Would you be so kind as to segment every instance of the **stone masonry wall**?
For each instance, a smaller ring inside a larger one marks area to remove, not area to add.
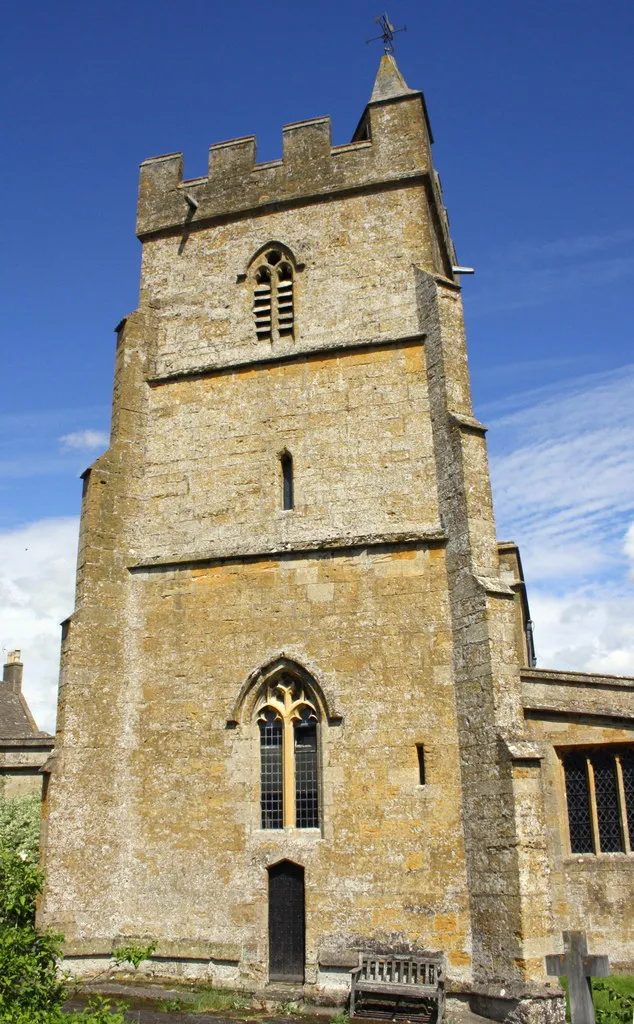
[[[146,442],[142,513],[138,522],[137,562],[273,550],[319,541],[386,534],[441,533],[422,348],[421,344],[327,355],[153,387],[149,399],[153,429]],[[286,449],[293,455],[295,509],[283,511],[280,454]]]
[[[634,716],[632,698],[632,681],[613,677],[583,677],[578,673],[545,673],[541,680],[539,670],[525,674],[525,701],[528,732],[539,742],[544,758],[544,787],[555,922],[556,941],[560,943],[560,933],[565,930],[583,930],[587,932],[590,952],[609,954],[612,970],[630,973],[634,970],[634,920],[631,909],[634,904],[634,858],[626,853],[572,854],[570,850],[565,784],[561,755],[577,748],[585,751],[600,746],[607,750],[634,744]]]
[[[444,950],[454,983],[528,984],[541,977],[551,929],[539,753],[524,734],[513,589],[500,576],[483,429],[472,416],[459,289],[450,278],[452,257],[421,97],[405,88],[365,111],[370,136],[336,152],[323,119],[287,128],[283,161],[256,167],[252,139],[212,148],[210,177],[182,183],[179,156],[150,161],[142,167],[138,227],[144,246],[140,307],[119,330],[111,449],[92,467],[84,494],[76,608],[64,639],[58,749],[45,804],[47,885],[39,921],[66,931],[69,953],[92,957],[107,954],[119,936],[157,938],[159,956],[180,957],[196,972],[203,957],[251,987],[267,979],[267,867],[286,857],[306,867],[307,984],[328,989],[328,971],[365,946]],[[247,682],[260,667],[284,657],[311,673],[322,699],[320,733],[322,824],[320,830],[261,831],[258,816],[258,749]],[[256,342],[247,273],[250,257],[269,240],[292,250],[296,266],[296,335],[292,342]],[[283,512],[279,455],[286,448],[294,455],[296,508]],[[418,785],[417,742],[426,746],[426,783]]]

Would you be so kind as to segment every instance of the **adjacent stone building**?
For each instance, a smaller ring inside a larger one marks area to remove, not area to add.
[[[3,667],[3,676],[0,682],[0,799],[42,792],[42,768],[53,749],[54,739],[50,734],[39,731],[22,692],[23,666],[18,649],[8,653],[6,662]]]
[[[587,927],[593,944],[623,966],[634,963],[634,935],[627,909],[634,896],[633,681],[542,671],[534,667],[527,599],[517,548],[496,540],[484,428],[472,411],[457,263],[431,152],[431,131],[422,93],[406,87],[392,56],[384,56],[371,97],[350,144],[332,147],[328,117],[284,127],[282,160],[256,164],[254,137],[211,145],[208,177],[183,182],[180,153],[150,159],[142,165],[137,227],[144,253],[139,308],[119,324],[111,445],[85,475],[75,611],[64,629],[57,748],[46,799],[46,890],[40,923],[65,931],[69,963],[86,974],[123,938],[151,937],[159,944],[150,970],[252,989],[287,980],[315,999],[343,999],[360,950],[442,950],[451,992],[466,995],[479,1007],[557,1019],[562,1009],[557,984],[547,985],[543,955],[557,950],[563,928]]]

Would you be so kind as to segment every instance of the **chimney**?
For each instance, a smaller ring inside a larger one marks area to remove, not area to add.
[[[23,664],[20,659],[21,650],[8,651],[7,660],[3,668],[3,683],[7,685],[15,693],[20,694],[22,687]]]

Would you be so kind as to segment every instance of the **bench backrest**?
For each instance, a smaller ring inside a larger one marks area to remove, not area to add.
[[[438,960],[423,958],[397,957],[362,955],[361,959],[359,980],[375,981],[379,982],[418,985],[432,985],[437,986],[442,979],[442,965]]]

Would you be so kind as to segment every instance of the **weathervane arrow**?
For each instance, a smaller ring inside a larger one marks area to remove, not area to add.
[[[382,31],[381,35],[366,40],[366,44],[380,39],[383,41],[385,54],[394,54],[394,35],[407,30],[405,26],[396,30],[389,20],[387,13],[384,13],[374,19],[376,23],[380,25]]]

